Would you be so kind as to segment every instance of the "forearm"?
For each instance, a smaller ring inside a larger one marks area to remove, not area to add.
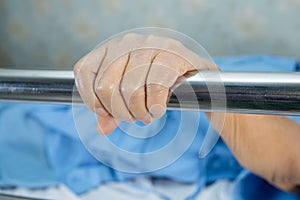
[[[284,189],[290,189],[285,187],[280,186],[287,183],[292,183],[297,186],[300,182],[300,125],[292,120],[288,118],[280,116],[261,115],[229,114],[225,114],[225,122],[222,130],[218,130],[229,147],[233,152],[240,163],[251,171],[258,175],[263,177],[270,182]],[[223,114],[219,113],[209,114],[208,112],[207,117],[221,118]],[[217,124],[212,121],[213,126],[217,128]]]

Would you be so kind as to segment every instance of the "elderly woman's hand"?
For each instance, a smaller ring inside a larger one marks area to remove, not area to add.
[[[85,56],[76,64],[74,69],[76,84],[82,98],[86,105],[99,116],[98,121],[98,131],[104,134],[108,134],[116,128],[120,120],[131,121],[139,120],[149,124],[153,118],[160,118],[166,112],[166,106],[170,92],[187,78],[201,70],[219,69],[216,65],[200,57],[185,47],[179,42],[172,39],[149,35],[128,34],[120,38],[113,39]],[[218,130],[241,164],[256,174],[262,177],[279,188],[289,191],[295,191],[299,189],[300,179],[300,125],[285,117],[280,117],[236,114],[226,114],[224,128]],[[214,118],[223,118],[222,114],[213,113]],[[214,127],[221,127],[213,123],[221,120],[212,120]]]
[[[120,38],[113,39],[108,42],[99,48],[91,52],[81,59],[75,66],[74,70],[77,87],[82,98],[86,105],[99,116],[98,121],[98,131],[104,134],[108,134],[114,130],[117,126],[119,121],[132,121],[139,120],[145,123],[151,123],[152,119],[161,117],[166,112],[166,106],[170,92],[187,78],[201,70],[218,69],[218,67],[207,60],[201,58],[176,40],[150,35],[128,34]]]

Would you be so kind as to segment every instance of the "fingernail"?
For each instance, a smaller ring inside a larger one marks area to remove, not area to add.
[[[149,111],[151,115],[155,118],[160,118],[165,113],[165,109],[162,105],[158,104],[153,105],[151,106]]]
[[[137,120],[132,117],[130,117],[129,122],[133,123],[137,122],[135,121]]]
[[[150,116],[148,116],[146,117],[141,121],[145,124],[150,124],[152,122],[152,118]]]
[[[103,108],[97,108],[96,110],[96,114],[100,116],[103,116],[104,117],[108,115],[108,112]]]

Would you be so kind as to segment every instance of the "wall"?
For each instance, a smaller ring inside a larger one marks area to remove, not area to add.
[[[249,1],[227,0],[220,1],[214,0],[115,0],[90,0],[86,1],[80,0],[0,0],[0,67],[30,68],[34,67],[51,68],[71,68],[74,63],[98,43],[111,35],[130,28],[149,26],[157,26],[175,29],[188,35],[200,42],[212,56],[221,56],[247,54],[275,54],[300,58],[300,0],[257,0]]]

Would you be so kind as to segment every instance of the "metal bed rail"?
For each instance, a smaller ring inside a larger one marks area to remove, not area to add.
[[[259,72],[216,72],[206,71],[201,73],[201,77],[195,78],[191,78],[175,90],[175,94],[180,97],[180,101],[173,93],[168,104],[168,109],[179,109],[198,110],[210,112],[222,112],[247,113],[263,114],[282,115],[300,115],[300,73],[281,73]],[[22,70],[0,69],[0,101],[21,101],[45,103],[57,103],[71,105],[72,103],[79,104],[83,103],[74,85],[74,77],[72,71],[36,70]],[[191,86],[193,91],[189,90]],[[216,90],[208,88],[217,88]],[[226,99],[223,98],[226,94]],[[212,106],[212,99],[214,103]]]

